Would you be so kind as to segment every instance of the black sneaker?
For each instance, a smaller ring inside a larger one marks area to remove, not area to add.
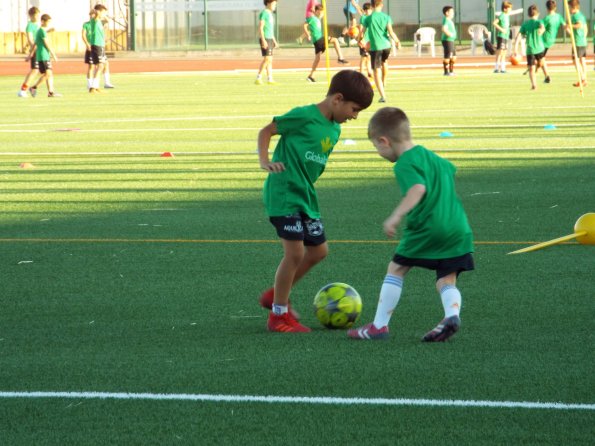
[[[342,64],[349,64],[349,62],[347,60],[343,59],[338,59],[338,62]]]
[[[546,76],[544,82],[545,83],[550,84],[548,83],[552,83],[551,82],[550,76]]]
[[[309,76],[307,77],[307,81],[313,83],[317,81],[313,78],[314,77]]]
[[[459,316],[452,316],[448,318],[445,318],[432,330],[424,335],[422,339],[423,342],[444,342],[458,331],[460,327],[461,322]]]

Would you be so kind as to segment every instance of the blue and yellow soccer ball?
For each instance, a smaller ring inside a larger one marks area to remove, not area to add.
[[[348,284],[342,283],[330,283],[319,290],[314,299],[314,308],[316,316],[323,326],[333,329],[344,329],[349,328],[356,322],[360,315],[362,310],[362,301],[360,296],[356,290]]]

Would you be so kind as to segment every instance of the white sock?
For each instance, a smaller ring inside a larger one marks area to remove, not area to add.
[[[495,67],[494,69],[496,70],[500,70],[500,63],[498,62],[496,62]]]
[[[256,79],[258,79],[256,80],[261,79],[261,74],[257,74]]]
[[[501,65],[501,71],[506,71],[506,60],[504,60],[506,59],[502,60]]]
[[[284,314],[288,312],[288,306],[286,305],[284,306],[273,303],[272,307],[272,311],[274,314],[279,316]]]
[[[97,78],[93,79],[93,88],[98,89],[100,88],[100,81],[99,77],[95,77]]]
[[[443,306],[445,314],[445,317],[459,316],[461,307],[462,299],[460,292],[454,285],[445,285],[440,291]]]
[[[87,78],[87,89],[93,88],[91,87],[92,85],[92,80],[89,78]]]
[[[109,85],[111,84],[110,79],[110,73],[106,72],[104,72],[104,84]]]
[[[386,274],[382,287],[381,286],[380,296],[375,317],[373,324],[376,328],[381,328],[388,325],[393,312],[399,301],[403,286],[403,278],[394,275]]]

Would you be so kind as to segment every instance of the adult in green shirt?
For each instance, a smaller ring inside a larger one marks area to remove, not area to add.
[[[278,46],[274,33],[275,21],[274,11],[276,10],[277,4],[277,0],[264,0],[265,8],[261,12],[259,16],[258,35],[259,33],[259,42],[263,59],[260,65],[255,82],[255,84],[260,85],[262,84],[262,73],[266,71],[267,75],[267,80],[269,84],[274,84],[273,73],[273,49]]]
[[[545,27],[542,21],[539,20],[539,11],[536,5],[531,5],[528,9],[529,20],[525,21],[522,25],[519,32],[515,38],[513,48],[516,48],[521,36],[524,36],[526,40],[527,65],[529,70],[529,76],[532,90],[536,90],[536,72],[539,68],[543,68],[546,78],[545,82],[549,84],[549,78],[546,67],[542,67],[541,63],[545,54],[545,46],[543,40],[543,35],[545,32]]]
[[[393,237],[399,224],[405,219],[403,235],[397,247],[395,255],[389,263],[381,289],[375,318],[372,323],[348,331],[348,336],[353,339],[386,339],[389,334],[388,324],[401,296],[405,276],[414,267],[420,267],[436,271],[436,288],[440,295],[444,310],[444,319],[421,339],[426,342],[444,341],[458,331],[460,324],[461,293],[455,285],[460,272],[473,270],[473,235],[462,204],[456,193],[454,179],[456,168],[448,161],[412,141],[409,121],[403,110],[387,107],[376,111],[368,126],[368,136],[381,157],[395,164],[394,171],[403,198],[388,218],[384,221],[383,228],[387,237]]]
[[[394,32],[392,18],[387,14],[382,11],[383,7],[383,0],[371,0],[373,11],[370,15],[362,17],[361,23],[362,27],[362,31],[359,37],[360,41],[366,35],[370,46],[369,51],[374,78],[380,97],[379,102],[383,103],[386,102],[385,84],[388,71],[388,66],[387,61],[389,57],[391,49],[391,38],[400,49],[400,41]]]
[[[457,35],[456,27],[453,20],[455,12],[453,6],[445,6],[442,11],[444,16],[442,23],[442,31],[441,40],[444,52],[443,62],[444,74],[446,76],[454,76],[454,67],[456,60],[456,53],[455,42]]]
[[[374,95],[371,85],[365,76],[353,70],[341,70],[334,76],[325,99],[317,104],[294,108],[284,115],[277,116],[258,133],[258,153],[261,168],[269,173],[264,186],[263,196],[266,212],[282,243],[284,254],[276,272],[274,286],[262,294],[260,302],[263,307],[271,309],[267,323],[268,331],[285,332],[307,332],[311,330],[298,322],[295,312],[289,310],[289,297],[292,286],[314,266],[326,257],[328,249],[314,184],[325,169],[329,157],[340,136],[340,124],[351,119],[356,119],[360,111],[369,107]],[[269,146],[274,135],[280,135],[271,160],[269,160]]]
[[[35,44],[35,37],[39,27],[39,20],[40,12],[37,7],[31,7],[28,11],[29,21],[26,27],[26,36],[29,48],[32,48]],[[36,57],[30,57],[30,69],[25,78],[18,93],[18,97],[28,97],[27,91],[30,80],[38,73],[38,65]]]
[[[586,62],[587,42],[587,38],[588,28],[586,19],[580,10],[580,0],[570,0],[568,4],[571,16],[571,23],[567,27],[568,32],[572,31],[576,49],[576,56],[573,51],[573,59],[576,69],[579,73],[581,80],[573,84],[575,87],[586,86],[587,84],[587,66]]]

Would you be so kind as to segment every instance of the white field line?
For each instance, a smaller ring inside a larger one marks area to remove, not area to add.
[[[471,407],[517,409],[574,410],[595,410],[595,404],[588,404],[549,402],[512,401],[464,400],[415,399],[405,398],[354,398],[332,397],[282,396],[274,396],[206,394],[170,394],[148,393],[119,393],[97,392],[0,392],[0,399],[93,399],[176,401],[243,403],[334,405],[401,406],[442,407],[458,407],[467,408]]]

